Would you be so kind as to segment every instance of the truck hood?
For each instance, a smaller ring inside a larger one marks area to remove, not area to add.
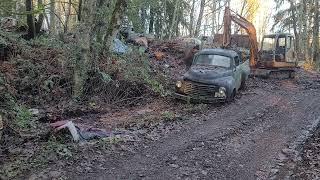
[[[223,77],[231,76],[232,75],[232,71],[229,69],[221,67],[215,66],[192,66],[189,71],[187,71],[184,75],[184,79],[193,81],[197,82],[201,82],[206,81],[206,82],[211,81],[211,82],[215,79],[219,79]]]

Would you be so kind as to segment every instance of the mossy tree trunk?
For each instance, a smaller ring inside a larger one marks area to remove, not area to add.
[[[91,0],[83,0],[82,3],[82,10],[81,21],[79,25],[78,30],[76,34],[76,38],[79,42],[77,43],[79,47],[77,56],[74,68],[74,79],[73,94],[73,98],[78,99],[79,99],[83,96],[85,83],[87,79],[88,75],[88,71],[90,70],[91,66],[91,45],[93,44],[94,36],[92,29],[94,21],[94,17],[93,15],[96,11],[97,9],[96,2]]]
[[[124,14],[127,6],[127,0],[117,0],[115,6],[109,25],[107,29],[103,45],[103,51],[109,53],[112,49],[113,40],[114,40],[119,31],[123,17]]]

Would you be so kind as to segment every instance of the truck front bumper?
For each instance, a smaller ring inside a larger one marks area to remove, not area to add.
[[[221,103],[226,102],[226,98],[207,97],[196,97],[185,95],[179,93],[175,93],[174,96],[177,99],[192,103],[206,103],[210,104],[215,103]]]

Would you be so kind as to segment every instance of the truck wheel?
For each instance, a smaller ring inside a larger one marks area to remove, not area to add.
[[[235,98],[236,94],[236,90],[234,89],[232,93],[227,99],[227,103],[233,102]]]
[[[240,89],[243,90],[246,88],[246,81],[244,80],[241,81]]]

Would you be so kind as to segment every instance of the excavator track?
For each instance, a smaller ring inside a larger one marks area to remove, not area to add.
[[[255,69],[251,71],[251,77],[258,77],[268,79],[268,78],[275,79],[294,79],[295,77],[295,70],[293,69]]]

